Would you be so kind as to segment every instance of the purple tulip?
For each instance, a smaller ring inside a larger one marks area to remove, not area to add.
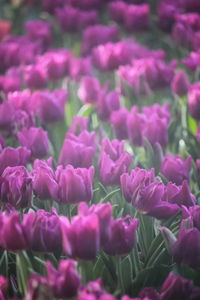
[[[200,120],[200,86],[199,82],[191,86],[188,92],[188,105],[189,111],[192,117],[198,120]]]
[[[102,89],[99,94],[98,96],[98,100],[96,105],[97,107],[97,111],[98,115],[101,120],[109,120],[110,117],[113,111],[118,111],[120,108],[120,96],[119,92],[115,91],[112,91],[108,93],[106,89]]]
[[[81,51],[83,55],[87,55],[90,54],[91,50],[95,47],[99,45],[104,44],[110,41],[118,39],[117,38],[119,33],[118,32],[118,27],[114,25],[107,26],[103,25],[97,25],[89,27],[83,32],[82,46],[81,44]]]
[[[166,32],[170,32],[175,22],[176,18],[177,15],[182,12],[183,8],[179,7],[178,2],[170,1],[162,1],[159,3],[158,10],[158,18],[159,26],[162,30]]]
[[[182,60],[183,64],[185,64],[187,68],[188,68],[192,71],[195,71],[200,65],[200,60],[199,62],[200,55],[200,51],[195,51],[197,52],[192,51],[191,53],[190,51],[189,57],[185,59]]]
[[[30,106],[31,92],[29,89],[26,89],[22,91],[17,91],[8,93],[8,102],[10,102],[18,109],[19,109],[23,110],[28,111],[30,110]]]
[[[48,283],[46,278],[40,275],[36,274],[32,274],[29,278],[28,280],[26,296],[25,296],[24,300],[36,300],[41,297],[44,299],[48,299],[52,298],[52,295],[49,289]]]
[[[143,144],[143,136],[142,132],[144,127],[146,118],[145,117],[143,114],[138,113],[138,108],[134,106],[129,114],[128,113],[127,124],[128,136],[133,145],[138,146],[142,146]]]
[[[160,118],[166,121],[167,124],[169,124],[171,120],[170,109],[169,103],[162,105],[156,103],[151,106],[144,106],[142,107],[142,111],[148,120],[150,114],[151,115],[156,115]]]
[[[119,142],[121,141],[115,140],[111,141],[108,139],[104,139],[102,142],[102,146],[99,161],[99,174],[101,182],[106,185],[116,185],[120,183],[120,177],[122,174],[127,172],[130,166],[132,161],[132,157],[129,153],[124,151],[124,141]]]
[[[70,165],[66,165],[68,166],[64,168],[60,166],[59,166],[56,171],[56,177],[58,184],[58,196],[59,200],[58,201],[63,204],[67,204],[78,203],[82,201],[89,202],[92,200],[93,192],[92,184],[93,184],[94,171],[94,167],[90,167],[89,169],[83,168],[79,168],[75,169]]]
[[[25,208],[29,206],[30,206],[31,201],[32,197],[32,180],[25,167],[23,166],[18,166],[16,167],[8,167],[6,168],[1,176],[0,181],[0,191],[1,199],[6,202],[10,203],[13,207],[18,208]]]
[[[44,158],[49,152],[49,146],[48,133],[41,128],[32,127],[28,129],[23,129],[22,131],[18,133],[18,139],[21,145],[31,150],[32,156],[32,157],[37,158]]]
[[[82,132],[87,130],[88,128],[89,119],[85,117],[78,116],[74,116],[71,122],[70,127],[68,132],[74,134],[74,135],[78,135]]]
[[[76,58],[71,58],[69,67],[70,77],[74,80],[79,81],[81,77],[86,76],[91,76],[92,74],[92,65],[90,57],[85,58],[80,57]]]
[[[8,289],[8,279],[3,276],[0,276],[0,296],[1,300],[5,300],[7,299],[6,294],[8,293],[6,293]]]
[[[15,251],[24,250],[29,248],[29,241],[25,226],[24,225],[21,220],[19,213],[14,211],[9,215],[4,215],[0,217],[1,218],[0,223],[1,221],[1,228],[0,232],[1,236],[1,246],[5,249],[9,251]]]
[[[78,95],[80,99],[83,103],[93,103],[97,102],[98,95],[101,89],[99,80],[97,78],[93,77],[85,76],[81,81],[81,83],[78,91]]]
[[[70,224],[66,217],[62,217],[61,222],[62,233],[63,239],[63,248],[66,254],[70,257],[78,259],[86,260],[90,260],[95,259],[98,253],[100,245],[100,235],[99,220],[96,214],[92,214],[87,216],[77,216],[73,217]]]
[[[192,206],[196,203],[196,199],[194,195],[191,192],[188,185],[187,181],[183,181],[182,185],[181,186],[177,186],[176,184],[171,183],[171,182],[167,184],[165,191],[165,193],[162,200],[166,201],[170,203],[176,204],[180,206],[184,205],[185,206],[187,207]]]
[[[128,137],[127,119],[129,115],[128,109],[122,108],[116,111],[112,112],[110,119],[110,122],[112,125],[117,139],[121,140],[123,139],[127,139]]]
[[[150,287],[145,287],[140,293],[139,295],[141,300],[161,300],[160,295],[156,290]]]
[[[95,204],[88,208],[87,204],[85,202],[81,202],[79,205],[78,209],[79,215],[86,215],[95,214],[98,216],[100,229],[100,242],[101,246],[107,243],[108,240],[110,235],[110,231],[111,227],[110,226],[111,222],[112,208],[111,204],[109,202],[104,204]]]
[[[37,197],[38,197],[43,200],[50,199],[56,201],[58,201],[58,183],[56,182],[56,178],[54,173],[51,167],[44,161],[35,160],[34,163],[34,168],[32,172],[33,188],[33,190]]]
[[[112,255],[127,255],[131,251],[134,246],[136,238],[136,231],[138,224],[138,219],[133,219],[129,216],[125,216],[127,217],[117,219],[112,221],[111,226],[111,231],[109,241],[104,245],[103,249],[107,254]]]
[[[74,297],[77,293],[78,289],[80,285],[80,277],[76,270],[77,268],[77,263],[74,261],[69,259],[67,260],[61,260],[59,261],[59,265],[57,270],[53,267],[51,262],[47,262],[46,264],[47,274],[48,283],[52,291],[53,295],[57,298],[69,298]]]
[[[48,78],[46,70],[41,65],[37,64],[33,65],[29,65],[25,67],[24,68],[24,78],[25,82],[30,89],[42,89],[46,87],[47,86]]]
[[[101,7],[101,2],[98,1],[100,0],[83,0],[85,1],[77,0],[69,0],[70,5],[75,6],[73,7],[77,7],[83,10],[87,10],[85,11],[92,9],[97,9]]]
[[[139,31],[148,29],[150,24],[150,9],[149,5],[145,4],[141,5],[128,5],[126,10],[124,10],[124,14],[123,18],[124,18],[125,27],[130,31],[136,32]]]
[[[57,215],[56,211],[52,209],[52,212],[49,213],[43,210],[37,210],[35,213],[31,212],[24,215],[23,224],[27,234],[29,241],[31,250],[35,251],[44,252],[51,252],[60,251],[62,243],[62,238],[60,222],[59,216]]]
[[[122,174],[120,178],[122,192],[126,200],[126,201],[134,203],[136,202],[139,197],[140,199],[140,193],[143,188],[147,186],[151,183],[155,181],[154,170],[153,168],[149,171],[142,169],[137,168],[132,170],[130,175],[127,173]]]
[[[24,147],[13,148],[9,147],[5,147],[0,154],[0,174],[2,174],[6,167],[11,167],[18,166],[22,165],[22,166],[27,164],[30,158],[31,153],[30,150],[29,150]]]
[[[65,90],[54,90],[53,92],[49,92],[47,89],[46,91],[38,92],[33,93],[31,100],[33,110],[37,112],[40,120],[41,120],[43,124],[55,122],[62,121],[64,118],[64,108],[67,97],[67,94]]]
[[[198,300],[200,296],[200,288],[194,285],[192,281],[184,278],[179,275],[171,273],[170,272],[168,276],[165,280],[160,290],[161,300],[173,300],[177,299],[186,300]]]
[[[185,161],[183,159],[181,156],[174,156],[176,157],[170,156],[166,156],[163,161],[161,167],[161,173],[170,181],[178,185],[181,185],[184,180],[188,181],[189,183],[189,174],[191,163],[192,158],[189,155]]]
[[[123,23],[126,9],[128,9],[128,5],[122,1],[115,1],[110,3],[109,4],[109,13],[111,17],[115,22],[119,23]]]
[[[64,141],[59,158],[59,164],[61,164],[65,166],[69,164],[73,165],[75,167],[83,167],[87,168],[92,165],[93,158],[95,153],[96,146],[95,139],[95,133],[84,130],[79,136],[75,136],[74,134],[70,133],[68,133]]]
[[[96,279],[98,280],[87,283],[87,285],[82,287],[77,298],[77,300],[115,300],[117,299],[113,296],[107,293],[103,287],[102,280],[100,279]]]
[[[50,23],[43,21],[39,20],[35,20],[33,21],[29,21],[25,23],[25,33],[27,37],[31,40],[35,42],[36,41],[40,43],[45,50],[51,43],[52,38],[51,35],[51,27]]]
[[[183,96],[187,94],[188,90],[190,84],[189,79],[187,75],[184,71],[181,70],[177,72],[174,77],[171,85],[172,91],[179,96]]]

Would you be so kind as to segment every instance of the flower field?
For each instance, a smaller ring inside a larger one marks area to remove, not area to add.
[[[91,300],[200,300],[200,47],[200,0],[6,0],[2,0],[0,12],[0,300],[48,300],[52,299]]]

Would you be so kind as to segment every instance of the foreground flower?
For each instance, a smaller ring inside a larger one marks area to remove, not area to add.
[[[71,223],[69,221],[66,217],[61,217],[61,223],[63,242],[63,248],[66,254],[70,257],[75,259],[90,260],[95,259],[98,253],[100,245],[100,235],[99,220],[96,214],[92,214],[87,216],[76,216],[72,218]]]
[[[51,262],[47,262],[46,264],[47,274],[48,283],[52,291],[53,295],[57,298],[70,298],[75,296],[80,285],[80,277],[76,269],[78,264],[74,261],[69,259],[67,260],[60,260],[59,263],[58,270],[57,270],[53,267]]]
[[[112,220],[111,225],[111,231],[109,240],[103,247],[103,249],[107,254],[112,255],[127,255],[132,249],[133,248],[136,241],[136,231],[138,224],[138,219],[133,219],[129,216],[125,216],[127,217],[116,219],[117,220]]]

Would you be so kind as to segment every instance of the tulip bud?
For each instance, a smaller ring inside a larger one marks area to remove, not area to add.
[[[121,140],[122,139],[127,139],[128,137],[127,119],[129,114],[128,110],[123,108],[116,111],[112,112],[110,120],[110,122],[112,125],[117,139]]]
[[[97,98],[101,88],[100,85],[100,83],[98,79],[94,77],[85,76],[82,80],[81,83],[80,87],[78,91],[78,95],[81,101],[85,103],[95,103],[97,100]]]
[[[186,73],[184,71],[180,71],[176,73],[173,79],[171,86],[173,92],[179,96],[183,96],[187,94],[190,83]]]
[[[51,262],[47,262],[46,264],[48,283],[51,288],[54,297],[59,298],[70,298],[75,296],[79,287],[80,283],[80,277],[77,272],[76,267],[77,269],[77,263],[74,261],[69,259],[67,260],[60,260],[59,263],[58,270],[57,270],[52,266]]]

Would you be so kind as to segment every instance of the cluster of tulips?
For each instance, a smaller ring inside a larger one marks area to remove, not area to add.
[[[0,18],[0,300],[35,300],[64,299],[87,300],[200,300],[200,294],[200,66],[200,0],[17,0],[2,0]]]

